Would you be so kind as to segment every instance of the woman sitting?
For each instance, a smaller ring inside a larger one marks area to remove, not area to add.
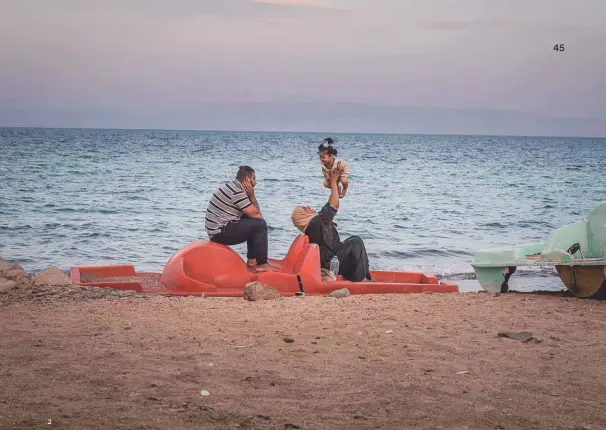
[[[341,242],[336,226],[333,220],[339,208],[338,172],[332,171],[329,177],[331,193],[328,201],[318,213],[308,206],[297,206],[292,213],[292,219],[294,226],[308,237],[310,242],[318,245],[320,250],[321,268],[329,270],[331,259],[336,255],[339,261],[339,274],[346,280],[357,282],[371,279],[369,268],[369,262],[365,246],[361,238],[357,236],[352,236]]]

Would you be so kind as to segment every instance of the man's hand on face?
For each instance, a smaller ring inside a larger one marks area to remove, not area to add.
[[[242,184],[243,187],[247,195],[250,197],[254,196],[254,188],[252,184],[252,182],[250,178],[246,178]]]

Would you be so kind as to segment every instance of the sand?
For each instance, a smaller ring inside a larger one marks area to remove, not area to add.
[[[125,429],[376,429],[606,429],[606,303],[560,296],[507,293],[496,297],[485,293],[352,296],[343,298],[307,297],[248,302],[241,298],[175,298],[133,295],[129,292],[71,286],[59,287],[20,286],[0,293],[0,428]],[[528,331],[534,337],[527,343],[497,336],[502,331]]]

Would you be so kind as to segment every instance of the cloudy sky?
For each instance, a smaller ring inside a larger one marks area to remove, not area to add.
[[[0,0],[0,125],[143,128],[246,129],[436,133],[606,135],[606,0],[163,0]],[[564,44],[564,52],[553,51],[554,44]]]

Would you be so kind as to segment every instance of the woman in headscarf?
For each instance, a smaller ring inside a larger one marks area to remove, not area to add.
[[[309,241],[318,245],[320,250],[321,268],[329,270],[331,259],[336,255],[339,260],[339,274],[346,280],[357,282],[371,279],[369,267],[369,262],[364,243],[360,237],[353,236],[341,242],[336,226],[333,220],[339,208],[339,195],[338,184],[339,172],[333,170],[329,177],[331,193],[328,201],[318,213],[308,206],[297,206],[292,213],[292,222],[297,229],[309,237]]]

